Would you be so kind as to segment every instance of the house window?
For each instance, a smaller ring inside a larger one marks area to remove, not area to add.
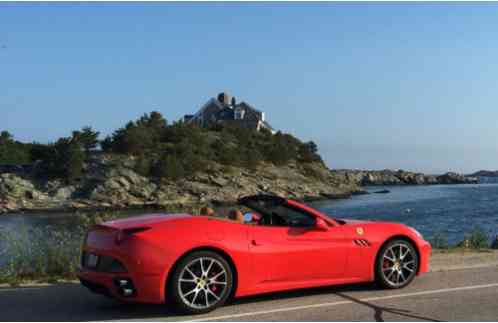
[[[234,113],[234,119],[236,120],[240,120],[244,119],[245,110],[241,109],[236,109]]]

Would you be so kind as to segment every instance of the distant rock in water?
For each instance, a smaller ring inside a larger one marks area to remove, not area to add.
[[[386,189],[381,190],[373,192],[376,194],[385,194],[390,193],[390,191]]]
[[[474,173],[469,175],[469,176],[476,177],[498,177],[498,171],[481,170]]]
[[[345,169],[341,170],[334,170],[333,172],[338,176],[342,177],[346,181],[352,182],[362,186],[377,185],[418,185],[441,184],[474,184],[479,182],[478,178],[450,172],[437,176],[401,170],[396,171],[392,170],[368,171],[369,170],[352,170]]]
[[[438,183],[445,184],[458,184],[477,183],[479,182],[477,177],[472,177],[466,176],[452,172],[449,172],[444,174],[437,177]]]

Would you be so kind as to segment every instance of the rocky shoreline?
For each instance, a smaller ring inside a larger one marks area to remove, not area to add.
[[[363,170],[352,170],[345,169],[341,170],[334,170],[331,172],[344,181],[362,186],[391,185],[424,185],[447,184],[475,184],[479,183],[478,177],[472,176],[467,176],[451,172],[440,175],[429,175],[413,172],[400,170],[396,171],[392,170],[381,170],[377,171]]]
[[[85,176],[79,181],[70,185],[58,180],[42,180],[25,171],[12,171],[0,174],[0,213],[51,211],[142,209],[166,209],[188,207],[210,204],[232,204],[240,197],[253,194],[269,193],[305,201],[346,198],[356,194],[367,194],[362,185],[410,185],[478,183],[477,178],[451,173],[436,176],[404,171],[396,171],[330,170],[320,163],[304,164],[292,163],[279,167],[266,163],[253,170],[223,166],[212,162],[207,172],[191,176],[175,182],[148,178],[140,175],[134,170],[135,158],[115,155],[99,155],[92,158],[85,164]]]
[[[240,197],[253,194],[264,193],[276,194],[302,200],[346,198],[354,194],[364,192],[359,185],[343,180],[320,163],[302,165],[293,163],[280,167],[264,163],[254,170],[224,166],[214,163],[210,165],[208,172],[191,176],[175,182],[148,178],[140,175],[134,170],[135,158],[115,155],[102,155],[93,157],[85,166],[85,176],[77,183],[70,185],[58,180],[40,180],[30,174],[12,172],[0,174],[0,213],[62,210],[66,211],[85,210],[150,208],[165,209],[216,203],[233,203]]]

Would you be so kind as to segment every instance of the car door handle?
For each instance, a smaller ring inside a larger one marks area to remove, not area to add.
[[[261,244],[257,242],[257,241],[253,239],[252,241],[251,239],[251,244],[254,246],[261,246]]]

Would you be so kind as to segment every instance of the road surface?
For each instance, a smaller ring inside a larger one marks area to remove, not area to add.
[[[487,267],[439,272],[433,272],[417,277],[411,285],[401,290],[390,291],[377,289],[370,284],[322,288],[272,294],[240,299],[207,315],[197,316],[176,316],[166,306],[156,305],[138,305],[122,304],[98,295],[92,294],[77,284],[56,285],[43,287],[9,288],[0,288],[0,321],[82,321],[125,320],[177,321],[181,320],[246,321],[483,321],[498,321],[498,267]]]

